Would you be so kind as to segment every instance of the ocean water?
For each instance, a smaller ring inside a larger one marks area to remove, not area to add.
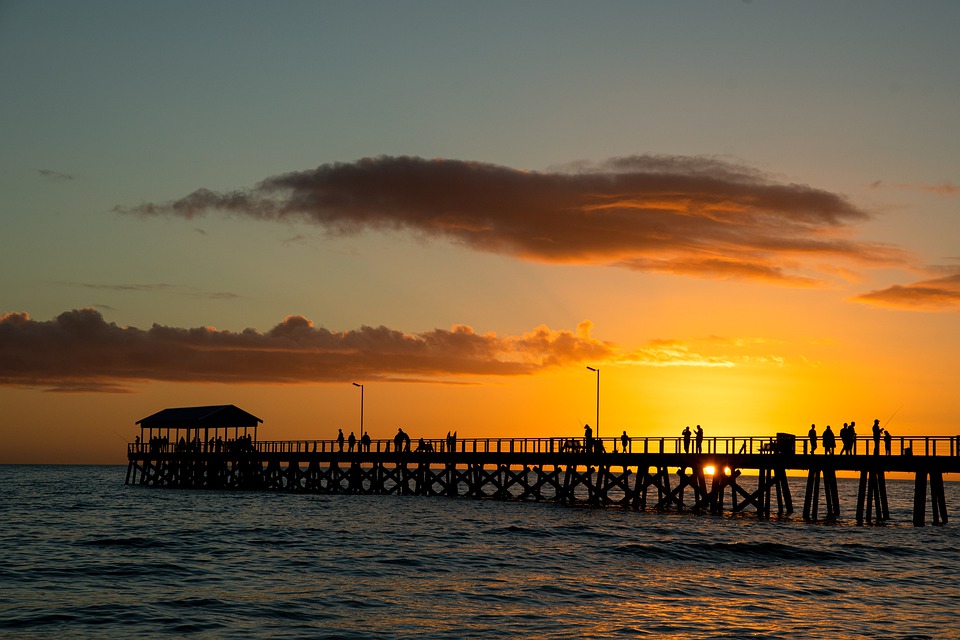
[[[753,515],[719,516],[442,498],[187,491],[123,485],[124,467],[52,466],[0,466],[0,638],[628,638],[960,638],[960,534],[955,520],[945,527],[912,527],[912,482],[888,480],[892,521],[879,527],[854,525],[856,481],[841,480],[842,520],[832,524],[805,524],[798,515],[761,521]],[[948,511],[957,519],[958,483],[948,482]],[[796,505],[802,505],[803,479],[790,480]]]

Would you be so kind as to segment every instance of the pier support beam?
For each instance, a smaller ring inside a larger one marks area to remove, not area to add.
[[[948,521],[945,499],[942,473],[918,471],[916,475],[913,517],[914,526],[925,526],[925,509],[927,489],[927,478],[929,475],[931,509],[934,526],[945,525]]]
[[[826,506],[826,513],[825,520],[835,520],[840,513],[838,490],[836,474],[833,469],[824,469],[810,468],[808,475],[807,484],[804,498],[803,519],[807,521],[816,521],[818,517],[820,488],[822,475],[824,495]]]
[[[883,470],[869,469],[860,472],[856,520],[858,524],[863,524],[864,520],[868,523],[874,521],[879,524],[889,519],[889,512],[884,474]],[[875,508],[876,518],[872,517]]]

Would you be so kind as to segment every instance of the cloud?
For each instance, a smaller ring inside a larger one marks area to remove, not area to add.
[[[661,340],[653,342],[646,347],[638,350],[626,357],[623,361],[629,363],[660,367],[673,366],[704,367],[722,367],[727,368],[736,366],[733,360],[726,356],[709,356],[691,350],[691,346],[682,342],[673,340]]]
[[[916,190],[933,193],[940,195],[949,196],[960,194],[960,188],[949,181],[939,184],[911,183],[887,183],[878,180],[869,185],[874,189],[895,189]]]
[[[855,296],[855,301],[893,309],[920,311],[960,311],[960,270],[945,276],[922,281],[906,285],[897,285]]]
[[[479,334],[465,324],[413,335],[380,326],[337,332],[313,326],[311,321],[301,316],[290,316],[264,334],[249,328],[238,333],[206,327],[185,329],[155,325],[146,330],[109,323],[94,308],[68,311],[49,321],[35,321],[25,313],[0,314],[0,385],[48,388],[53,391],[112,392],[126,391],[130,383],[148,381],[289,384],[376,380],[441,380],[449,376],[510,376],[531,374],[543,369],[587,361],[598,362],[611,358],[614,346],[589,337],[589,324],[582,324],[575,333],[540,327],[516,337]]]
[[[853,226],[870,216],[839,195],[809,186],[778,182],[755,169],[715,158],[672,156],[632,156],[535,172],[471,161],[406,157],[376,157],[268,177],[252,188],[223,193],[200,189],[176,201],[115,208],[116,212],[148,216],[165,215],[193,219],[213,210],[259,220],[308,222],[334,234],[353,234],[368,231],[404,231],[430,239],[443,239],[477,250],[540,262],[612,265],[642,271],[716,278],[737,278],[804,286],[824,284],[818,263],[840,260],[860,265],[891,266],[905,262],[904,252],[890,245],[853,240]]]
[[[63,282],[64,285],[79,287],[86,289],[119,292],[138,292],[155,294],[164,293],[197,299],[224,300],[238,299],[240,295],[230,292],[222,292],[198,291],[192,288],[164,283],[103,283]]]
[[[76,176],[47,169],[34,169],[42,178],[54,181],[71,181],[76,179]]]
[[[730,368],[746,364],[785,367],[786,359],[780,355],[763,353],[753,354],[750,351],[765,347],[772,341],[762,338],[730,338],[710,336],[702,339],[685,341],[670,339],[653,340],[644,347],[618,357],[618,363],[658,367]],[[711,351],[718,352],[711,355]]]

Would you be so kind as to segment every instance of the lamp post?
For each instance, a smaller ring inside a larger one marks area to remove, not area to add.
[[[596,373],[597,382],[596,385],[597,392],[596,393],[597,398],[596,403],[596,417],[595,428],[596,436],[599,440],[600,435],[599,430],[600,399],[600,369],[588,366],[587,369]]]
[[[365,385],[353,382],[353,386],[359,387],[361,390],[361,400],[360,423],[360,437],[362,438],[364,433],[363,422],[363,404],[364,386]]]

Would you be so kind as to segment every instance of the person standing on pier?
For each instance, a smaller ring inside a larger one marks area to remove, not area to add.
[[[593,442],[592,429],[589,424],[585,424],[584,429],[584,451],[592,453],[594,449]]]
[[[360,439],[360,446],[362,451],[370,452],[371,439],[369,433],[365,432]]]
[[[704,432],[701,426],[698,424],[695,431],[695,450],[697,454],[702,453],[702,444],[704,436]]]
[[[348,438],[348,451],[353,453],[357,440],[353,431],[352,430]]]
[[[811,454],[814,454],[817,448],[817,434],[815,424],[812,424],[810,429],[808,433],[808,438],[810,446],[810,450]],[[824,441],[824,446],[826,449],[826,441]]]
[[[872,433],[874,444],[874,455],[880,455],[880,444],[881,434],[883,430],[879,424],[879,419],[875,419],[874,423],[872,427]]]
[[[891,455],[892,445],[892,437],[889,431],[885,429],[883,432],[883,436],[885,448],[885,455]]]
[[[686,426],[682,432],[684,453],[689,453],[690,446],[691,432],[689,426]]]
[[[823,433],[822,438],[823,446],[825,455],[833,455],[835,451],[835,446],[836,438],[832,430],[830,425],[827,425]]]
[[[621,437],[622,449],[624,453],[628,453],[628,446],[630,442],[630,439],[625,430],[622,433]]]
[[[342,429],[338,429],[338,435],[336,439],[339,447],[339,452],[343,452],[344,443],[345,439],[343,434]]]
[[[848,424],[844,423],[842,429],[841,427],[839,431],[839,435],[842,445],[840,455],[848,454]]]

